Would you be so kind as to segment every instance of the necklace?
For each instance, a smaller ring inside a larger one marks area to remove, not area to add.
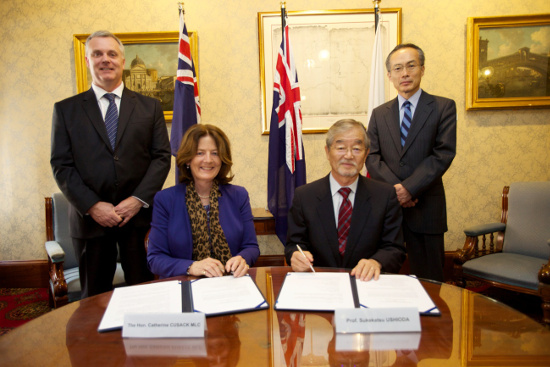
[[[203,196],[197,193],[199,197],[199,198],[204,199],[208,199],[209,197],[209,195]]]

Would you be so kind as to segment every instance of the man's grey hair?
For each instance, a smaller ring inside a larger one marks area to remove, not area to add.
[[[327,133],[326,141],[326,145],[329,150],[333,144],[336,135],[343,133],[355,128],[359,128],[363,132],[364,138],[364,142],[365,150],[369,150],[370,146],[370,141],[367,135],[365,127],[362,123],[357,121],[353,119],[343,119],[334,123],[329,129]]]
[[[125,52],[124,47],[120,39],[110,32],[105,30],[101,30],[93,33],[89,36],[88,37],[85,44],[85,52],[87,56],[89,52],[89,43],[93,38],[100,37],[108,37],[113,38],[118,44],[122,55],[124,58]]]
[[[400,44],[395,47],[390,53],[387,57],[385,62],[387,71],[390,72],[391,70],[390,59],[393,54],[397,51],[404,48],[411,48],[416,49],[419,55],[420,66],[423,66],[425,62],[425,57],[424,53],[422,49],[416,45],[411,43],[406,43],[404,44]]]

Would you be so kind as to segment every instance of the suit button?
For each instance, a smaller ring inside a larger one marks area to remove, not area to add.
[[[405,166],[405,164],[402,160],[401,162],[400,160],[399,165],[401,167]]]
[[[118,161],[119,160],[118,156],[115,155],[114,158],[115,161]]]

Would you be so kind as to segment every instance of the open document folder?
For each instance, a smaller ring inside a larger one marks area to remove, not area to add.
[[[380,275],[379,280],[365,282],[351,277],[349,273],[297,273],[289,272],[286,276],[275,305],[275,309],[286,310],[333,311],[337,309],[352,308],[380,308],[417,307],[421,315],[440,315],[439,311],[417,278],[405,275]]]
[[[264,309],[269,307],[264,297],[250,276],[237,277],[227,276],[215,278],[203,278],[191,281],[169,281],[125,287],[115,289],[98,328],[99,332],[123,328],[124,314],[135,313],[164,313],[203,312],[208,316],[251,311]]]

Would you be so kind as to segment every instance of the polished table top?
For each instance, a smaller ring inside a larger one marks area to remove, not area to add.
[[[98,334],[97,328],[111,297],[111,292],[72,303],[38,318],[0,337],[0,366],[259,366],[503,366],[550,366],[550,330],[526,316],[503,304],[483,296],[451,285],[422,281],[423,285],[441,312],[441,316],[421,316],[422,333],[335,335],[332,324],[333,312],[294,312],[273,310],[273,305],[289,267],[250,268],[250,274],[270,304],[270,309],[227,316],[207,317],[207,337],[198,339],[122,339],[120,330]],[[186,280],[193,277],[182,276],[170,279]],[[317,269],[321,271],[335,271],[330,269]]]

